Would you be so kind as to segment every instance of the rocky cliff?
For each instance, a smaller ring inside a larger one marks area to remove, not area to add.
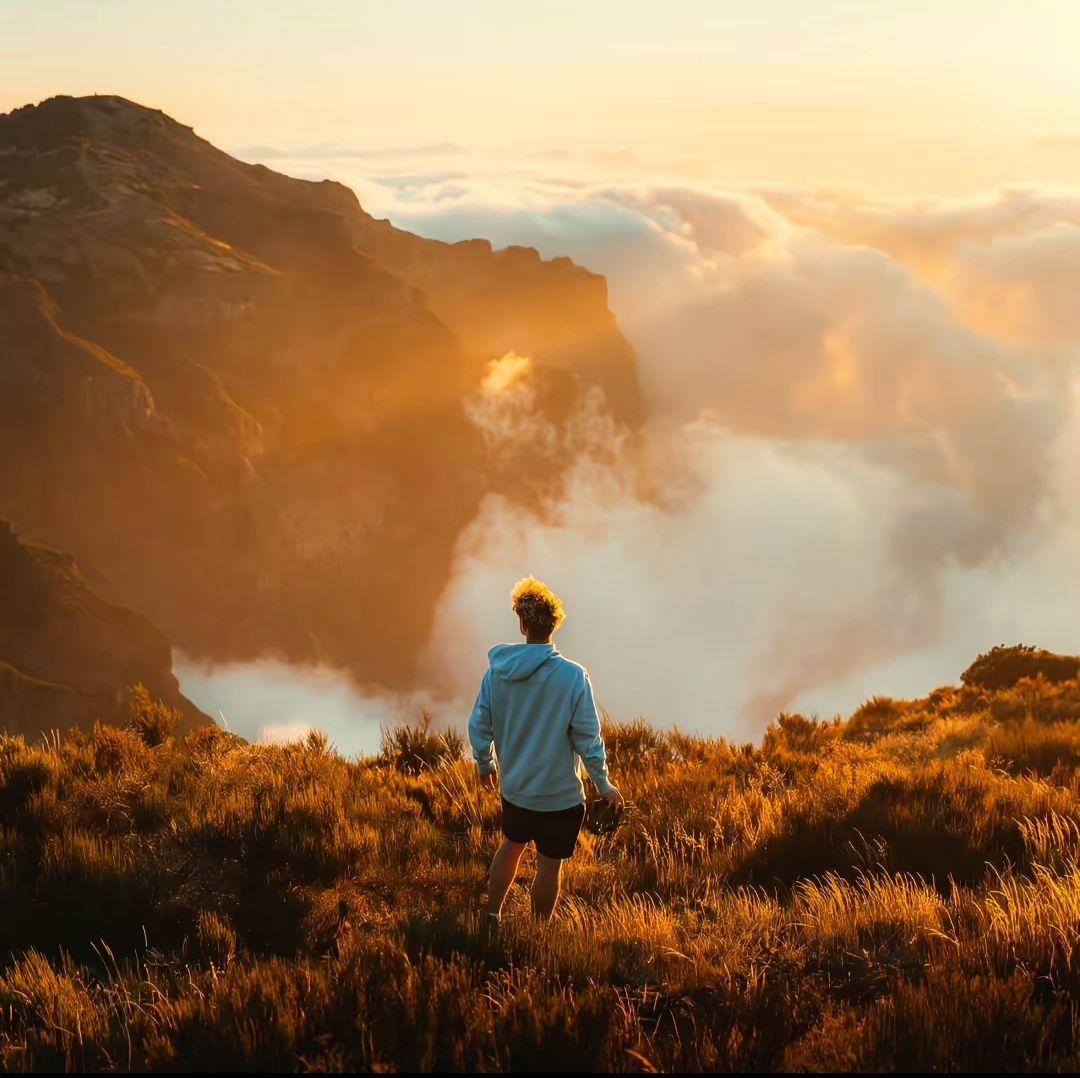
[[[545,262],[531,249],[492,250],[483,240],[451,245],[423,239],[371,218],[344,186],[293,179],[231,158],[160,112],[114,97],[56,98],[0,116],[0,498],[0,512],[19,527],[72,553],[104,596],[144,612],[188,653],[218,660],[267,654],[343,665],[365,680],[405,686],[448,573],[455,541],[485,491],[498,488],[500,472],[463,406],[491,360],[511,349],[532,357],[546,390],[539,395],[551,423],[561,424],[585,391],[599,386],[617,417],[632,426],[642,410],[633,356],[607,308],[604,280],[563,259]],[[538,498],[553,475],[547,459],[506,493]]]
[[[172,675],[170,646],[164,635],[142,615],[103,600],[94,593],[70,557],[43,545],[20,541],[6,521],[0,524],[0,729],[30,735],[74,724],[87,725],[97,720],[122,720],[127,690],[142,683],[153,696],[180,712],[183,727],[210,720],[180,694],[176,678]]]

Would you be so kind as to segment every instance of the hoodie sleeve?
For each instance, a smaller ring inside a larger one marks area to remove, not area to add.
[[[493,748],[494,729],[492,719],[490,699],[490,685],[491,671],[489,667],[483,678],[468,725],[468,733],[474,757],[480,774],[492,773],[496,770]]]
[[[583,672],[583,684],[575,700],[570,725],[570,735],[575,750],[583,762],[591,780],[601,795],[605,795],[613,789],[608,777],[605,745],[601,735],[599,719],[595,704],[588,672]]]

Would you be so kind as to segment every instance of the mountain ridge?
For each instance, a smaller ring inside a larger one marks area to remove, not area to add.
[[[633,429],[645,413],[633,355],[607,306],[605,281],[567,259],[545,261],[531,248],[494,249],[484,240],[447,244],[413,235],[368,215],[350,190],[332,181],[304,181],[238,161],[160,111],[106,95],[53,98],[0,116],[0,354],[0,451],[16,465],[0,477],[0,515],[73,555],[110,599],[144,612],[190,655],[215,662],[268,656],[337,665],[364,681],[410,686],[438,597],[449,579],[455,544],[488,491],[540,506],[570,458],[526,460],[510,481],[464,409],[492,361],[510,350],[532,357],[539,410],[560,430],[590,392],[602,391],[616,420]]]

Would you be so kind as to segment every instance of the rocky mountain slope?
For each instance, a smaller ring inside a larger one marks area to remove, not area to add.
[[[563,424],[584,392],[598,386],[621,421],[636,424],[642,409],[632,353],[607,308],[605,281],[563,259],[545,262],[532,250],[493,251],[484,241],[445,245],[403,232],[366,214],[350,191],[336,183],[299,181],[231,158],[162,113],[116,97],[56,98],[0,116],[0,455],[0,512],[26,533],[70,551],[104,596],[144,612],[187,652],[220,660],[266,654],[345,665],[360,678],[404,686],[448,573],[455,540],[486,490],[499,488],[499,471],[463,407],[491,361],[510,349],[533,357],[549,422]],[[552,477],[552,461],[518,474],[511,496],[536,499]]]
[[[21,541],[6,522],[0,521],[0,716],[0,729],[31,736],[51,729],[122,719],[128,690],[140,683],[155,697],[180,712],[182,725],[188,727],[210,720],[182,696],[172,672],[170,646],[163,634],[142,615],[103,600],[92,591],[70,557],[45,546]]]

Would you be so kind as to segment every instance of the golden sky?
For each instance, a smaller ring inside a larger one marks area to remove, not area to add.
[[[449,141],[492,154],[555,150],[622,152],[635,169],[716,180],[849,186],[889,195],[957,194],[1021,179],[1080,183],[1080,2],[1067,0],[759,0],[754,4],[707,0],[549,2],[538,6],[494,0],[370,3],[363,0],[191,0],[183,5],[146,0],[1,0],[0,5],[0,110],[59,93],[117,93],[164,109],[227,148],[260,144],[288,147],[330,141],[356,147],[410,146]]]
[[[1020,640],[1074,652],[1080,573],[1080,381],[1080,64],[1080,0],[655,0],[651,3],[494,0],[186,0],[0,0],[0,111],[55,94],[115,93],[162,109],[223,148],[291,174],[349,182],[369,210],[428,236],[536,245],[546,257],[565,255],[607,276],[611,307],[635,348],[652,424],[642,457],[610,454],[611,429],[600,411],[580,417],[580,461],[544,514],[492,497],[462,535],[430,645],[430,686],[451,700],[474,689],[474,662],[505,631],[507,583],[535,571],[573,599],[564,645],[592,670],[613,713],[714,732],[750,731],[783,708],[830,716],[877,692],[910,697],[948,679],[991,644]],[[468,413],[486,438],[534,437],[529,358],[510,355],[493,368]],[[183,668],[184,687],[208,710],[250,708],[254,724],[297,674],[269,683],[262,663],[214,696],[218,676]],[[352,687],[329,680],[298,690],[317,721],[346,738],[358,708]],[[641,466],[655,489],[677,475],[669,505],[640,497],[632,469]],[[490,392],[514,400],[487,410]]]

